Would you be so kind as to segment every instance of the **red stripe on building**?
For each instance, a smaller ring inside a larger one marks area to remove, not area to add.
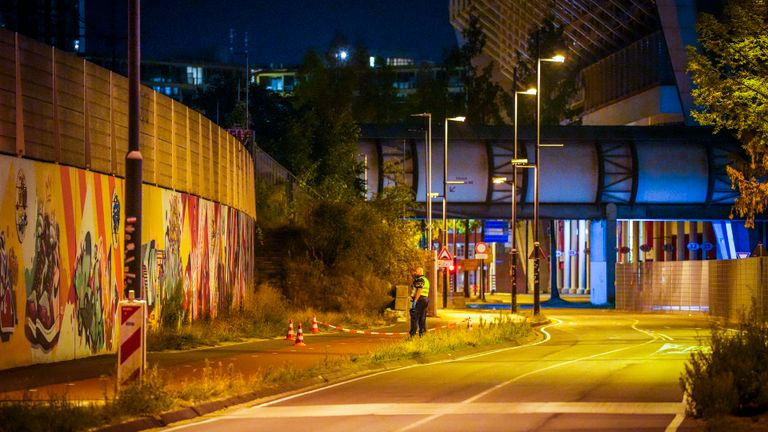
[[[139,349],[141,341],[141,333],[140,329],[133,333],[130,337],[123,342],[120,349],[120,364],[125,363],[126,359]]]

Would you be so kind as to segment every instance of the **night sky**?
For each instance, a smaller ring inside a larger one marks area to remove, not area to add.
[[[298,64],[309,47],[325,52],[336,35],[343,35],[351,45],[362,44],[373,54],[388,56],[401,55],[423,60],[441,61],[444,49],[456,44],[456,35],[448,20],[448,0],[158,0],[142,0],[142,58],[160,60],[206,59],[213,61],[226,61],[230,27],[235,29],[235,50],[242,50],[244,32],[248,30],[250,63],[261,66],[289,66]],[[87,49],[92,55],[124,55],[126,42],[127,1],[123,0],[86,1]]]

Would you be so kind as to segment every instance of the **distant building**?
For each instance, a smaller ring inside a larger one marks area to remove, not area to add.
[[[387,58],[383,60],[394,74],[394,80],[392,84],[398,98],[403,99],[416,90],[421,79],[441,80],[445,80],[448,72],[444,67],[428,64],[416,65],[412,59],[400,58]],[[252,81],[266,89],[284,96],[290,95],[299,84],[298,69],[261,69],[253,72]],[[460,93],[463,89],[460,72],[457,71],[447,78],[449,93]],[[371,57],[370,67],[384,67],[375,63],[374,57]]]
[[[1,0],[0,5],[0,28],[4,28],[14,31],[65,51],[77,53],[83,53],[85,49],[85,0]]]
[[[235,82],[242,82],[245,74],[245,67],[240,65],[216,64],[194,61],[184,62],[147,60],[142,59],[140,72],[142,83],[158,92],[181,102],[189,104],[199,92],[205,90],[206,86],[210,84],[212,79],[217,76]],[[119,73],[127,75],[127,63],[125,59],[114,60],[103,58],[88,58],[93,62]],[[245,91],[243,86],[242,92],[244,96]]]
[[[513,80],[516,61],[527,59],[528,38],[548,16],[563,27],[568,51],[564,56],[580,63],[583,88],[583,114],[580,122],[586,125],[652,125],[678,123],[692,124],[689,113],[693,106],[690,79],[686,73],[686,45],[696,45],[695,20],[700,7],[717,8],[718,0],[636,0],[630,1],[573,0],[567,1],[543,0],[450,0],[450,22],[459,32],[467,27],[471,16],[477,16],[487,41],[484,53],[498,65],[501,80]]]

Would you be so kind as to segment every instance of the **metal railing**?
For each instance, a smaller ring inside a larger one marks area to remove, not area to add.
[[[0,153],[74,166],[120,177],[125,175],[124,158],[128,148],[128,86],[126,78],[75,56],[9,31],[0,29]],[[145,183],[192,194],[236,208],[255,218],[254,163],[248,150],[231,135],[196,111],[146,87],[141,88],[140,146],[143,159],[143,178]]]

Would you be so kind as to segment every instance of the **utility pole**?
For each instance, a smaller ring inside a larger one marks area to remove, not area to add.
[[[128,136],[129,140],[125,163],[125,220],[124,227],[125,253],[124,264],[125,268],[124,289],[124,298],[129,298],[132,290],[135,298],[140,299],[145,298],[142,291],[141,256],[141,249],[142,235],[141,231],[142,215],[142,156],[140,152],[139,125],[140,117],[140,0],[129,0],[129,59],[128,63],[129,99],[128,115],[129,119]]]

